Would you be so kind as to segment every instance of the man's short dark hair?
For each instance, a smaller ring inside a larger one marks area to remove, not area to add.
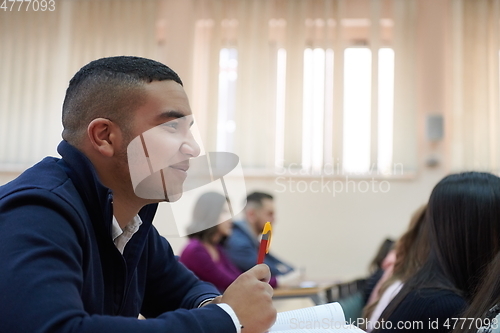
[[[267,199],[269,200],[273,200],[273,196],[267,193],[261,192],[253,192],[248,195],[246,199],[247,201],[247,206],[251,206],[257,208],[261,208],[263,205],[263,200]]]
[[[126,56],[119,56],[99,59],[91,62],[80,69],[70,81],[63,104],[62,121],[64,129],[62,135],[64,139],[77,146],[88,125],[93,119],[101,117],[109,119],[121,126],[123,130],[128,131],[131,112],[145,102],[144,84],[155,81],[172,80],[182,85],[182,81],[174,71],[165,65],[156,61],[140,57]]]

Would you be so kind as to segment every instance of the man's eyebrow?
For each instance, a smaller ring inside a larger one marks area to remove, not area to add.
[[[185,114],[181,112],[173,110],[169,110],[171,111],[162,112],[159,117],[161,118],[168,119],[173,118],[178,119],[187,117],[188,115]],[[194,120],[192,120],[189,126],[191,127],[194,123]]]
[[[186,115],[178,111],[172,110],[168,111],[166,111],[161,113],[159,116],[161,118],[181,118],[186,117]]]

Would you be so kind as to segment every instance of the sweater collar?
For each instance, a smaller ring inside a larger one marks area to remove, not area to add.
[[[92,163],[83,153],[66,141],[62,141],[58,146],[57,150],[65,164],[66,168],[66,172],[71,179],[83,200],[91,218],[101,217],[99,220],[104,220],[104,224],[109,233],[111,232],[112,218],[113,214],[112,205],[112,191],[102,184]],[[151,224],[157,208],[157,204],[151,204],[142,208],[139,215],[144,223]]]
[[[252,240],[253,243],[259,245],[259,240],[252,231],[250,226],[248,222],[245,220],[239,220],[241,221],[237,221],[232,224],[238,227],[246,234],[248,238]]]

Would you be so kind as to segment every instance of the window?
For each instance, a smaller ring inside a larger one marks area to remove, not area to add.
[[[284,156],[284,143],[285,121],[285,104],[286,82],[286,49],[280,48],[277,53],[276,80],[276,117],[275,152],[275,167],[279,168],[283,166]]]
[[[392,160],[393,154],[392,148],[393,144],[393,124],[394,102],[394,50],[387,48],[382,48],[379,50],[378,87],[378,153],[377,166],[379,171],[384,174],[389,174],[394,171],[392,166],[393,162]]]
[[[369,171],[370,167],[371,103],[371,75],[372,57],[370,49],[366,48],[347,48],[344,53],[344,106],[343,115],[344,119],[343,126],[343,171],[350,173],[365,173]]]
[[[343,99],[342,110],[334,111],[334,53],[332,49],[308,48],[304,50],[302,93],[303,91],[301,168],[311,174],[319,174],[324,171],[326,165],[333,166],[334,161],[332,148],[335,113],[342,113],[342,129],[342,153],[341,164],[337,162],[335,166],[342,168],[336,172],[361,174],[372,173],[391,174],[392,168],[394,77],[394,51],[390,48],[382,48],[378,49],[377,78],[377,115],[375,125],[377,129],[376,146],[372,144],[373,113],[372,104],[372,74],[373,58],[372,51],[366,47],[349,47],[344,50],[343,75]],[[217,151],[234,151],[234,145],[236,94],[238,71],[238,51],[233,48],[225,48],[220,51],[219,72],[217,136]],[[274,157],[275,167],[283,167],[285,139],[286,95],[286,71],[287,51],[281,47],[276,54],[276,80]]]
[[[376,151],[377,161],[371,161],[371,150],[373,146],[371,142],[372,106],[372,54],[368,48],[347,48],[345,52],[344,77],[344,130],[343,171],[350,173],[363,173],[374,172],[388,174],[392,173],[393,115],[394,93],[394,51],[389,48],[381,48],[378,52],[378,80],[377,85],[378,95],[377,140]]]
[[[325,7],[329,13],[325,18],[309,17],[299,22],[288,12],[276,10],[276,16],[266,22],[266,26],[248,22],[227,25],[233,18],[222,18],[220,32],[215,28],[206,34],[206,42],[218,56],[218,72],[211,74],[207,69],[208,97],[199,104],[206,111],[206,138],[210,148],[237,153],[248,173],[257,174],[279,172],[285,169],[302,175],[363,174],[374,173],[388,175],[392,173],[393,158],[400,159],[401,152],[393,147],[393,136],[400,134],[393,131],[394,97],[394,68],[395,54],[392,48],[394,36],[390,7],[379,7],[379,18],[362,18],[353,14],[357,9],[346,6],[344,12],[339,14],[340,4]],[[210,110],[217,110],[217,117],[210,117]]]
[[[236,125],[234,120],[235,108],[237,71],[238,64],[237,55],[237,50],[233,48],[225,48],[220,51],[219,70],[218,108],[217,137],[217,151],[226,151],[230,152],[234,150],[233,143],[234,145],[233,135],[236,129]]]
[[[311,171],[314,173],[321,173],[325,161],[325,151],[329,146],[330,140],[325,140],[331,132],[330,127],[325,125],[331,123],[331,115],[333,99],[332,91],[333,85],[333,50],[329,49],[325,50],[320,48],[311,49],[309,48],[304,51],[303,86],[302,153],[302,169]]]
[[[373,173],[391,174],[392,157],[394,82],[394,51],[390,48],[380,48],[378,52],[377,103],[376,110],[372,109],[372,90],[373,55],[368,47],[349,47],[344,50],[343,75],[343,103],[341,112],[343,117],[334,117],[334,56],[333,49],[309,48],[304,51],[302,137],[302,169],[314,174],[320,173],[327,166],[334,167],[332,152],[333,130],[334,132],[333,119],[342,119],[342,160],[335,167],[342,166],[340,172],[360,174]],[[375,149],[372,141],[373,112],[378,110],[378,116],[375,123],[377,127],[377,135]],[[374,162],[372,156],[376,156]]]
[[[378,136],[375,155],[372,151],[372,85],[372,51],[366,47],[351,47],[344,50],[343,81],[342,138],[342,159],[340,172],[361,174],[375,172],[389,175],[392,171],[393,117],[394,85],[394,51],[390,48],[380,48],[378,52],[377,105],[378,116],[376,123]],[[302,134],[301,169],[314,174],[322,173],[326,165],[333,166],[334,160],[332,154],[334,107],[334,54],[332,49],[308,48],[304,52],[303,77]],[[238,59],[237,49],[225,48],[220,51],[217,138],[217,151],[232,151],[236,125],[234,118]],[[279,48],[276,55],[275,144],[274,155],[275,167],[283,167],[285,138],[286,96],[286,65],[287,53],[285,49]],[[376,161],[372,161],[372,156],[376,156]]]

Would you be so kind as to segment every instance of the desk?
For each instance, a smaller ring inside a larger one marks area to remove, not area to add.
[[[362,290],[364,286],[364,278],[352,281],[342,283],[338,281],[330,282],[317,282],[314,286],[308,287],[298,287],[300,286],[279,288],[274,289],[273,299],[299,298],[308,297],[317,305],[337,301],[351,295],[359,290]]]
[[[291,298],[306,297],[311,298],[316,305],[328,303],[334,301],[335,297],[334,292],[338,287],[338,283],[320,283],[313,287],[290,287],[278,288],[274,289],[273,299],[280,299]]]

